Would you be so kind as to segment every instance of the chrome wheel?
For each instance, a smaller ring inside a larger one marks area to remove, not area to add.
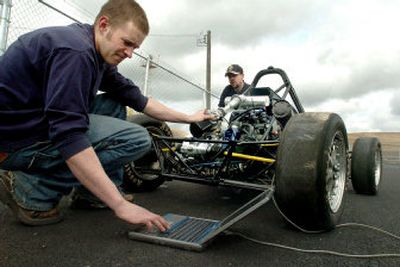
[[[352,186],[355,192],[361,194],[376,195],[378,192],[380,183],[381,183],[383,178],[382,173],[382,151],[381,144],[378,138],[374,137],[360,137],[355,140],[353,146],[351,158],[351,178]]]
[[[381,176],[382,156],[380,152],[380,150],[376,151],[375,154],[375,186],[378,186],[380,184]]]
[[[327,177],[326,188],[327,198],[331,212],[336,213],[339,209],[343,199],[345,189],[346,179],[346,145],[344,137],[342,132],[338,131],[335,135],[332,141],[329,151],[327,169]]]

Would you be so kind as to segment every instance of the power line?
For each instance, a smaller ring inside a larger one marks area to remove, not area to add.
[[[183,38],[196,37],[199,35],[195,34],[149,34],[149,37],[168,37]]]
[[[39,2],[51,9],[52,9],[57,12],[61,14],[75,22],[79,23],[81,22],[71,16],[67,14],[59,9],[51,5],[43,0],[39,0]]]
[[[65,3],[70,5],[73,8],[77,10],[82,13],[82,14],[88,18],[89,18],[93,19],[95,16],[95,14],[94,14],[82,6],[78,5],[72,1],[68,0],[64,0]]]

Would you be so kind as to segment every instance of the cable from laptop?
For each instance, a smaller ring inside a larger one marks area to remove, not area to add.
[[[235,235],[256,243],[269,246],[274,247],[305,253],[319,254],[323,254],[352,258],[388,258],[399,257],[400,259],[400,254],[365,254],[367,255],[353,254],[343,253],[335,251],[325,250],[320,250],[302,249],[275,243],[272,243],[255,239],[241,233],[229,231],[223,231],[228,235]]]
[[[328,250],[322,250],[304,249],[288,246],[282,244],[274,243],[263,241],[253,238],[241,233],[227,230],[223,232],[228,235],[235,235],[258,244],[290,250],[297,252],[305,253],[318,254],[324,254],[337,256],[351,258],[360,258],[364,259],[369,258],[400,258],[400,254],[398,253],[388,254],[390,253],[378,254],[364,254],[366,255],[358,254],[351,254],[334,251]],[[389,232],[376,227],[358,223],[344,223],[336,226],[336,228],[345,227],[362,227],[377,231],[381,233],[389,236],[398,240],[400,240],[400,236],[398,236]],[[275,206],[284,219],[290,223],[294,227],[302,232],[309,234],[316,234],[321,233],[326,231],[312,231],[306,230],[297,225],[286,216],[280,209],[276,202],[275,198],[273,196],[272,198]]]
[[[361,227],[368,228],[387,235],[399,240],[400,240],[400,237],[387,231],[381,229],[373,226],[357,223],[345,223],[337,225],[336,224],[336,228],[347,227],[353,226],[354,227]],[[317,231],[311,231],[304,229],[296,224],[292,221],[282,212],[277,203],[274,197],[272,197],[272,198],[274,205],[283,218],[290,223],[294,227],[302,232],[310,234],[317,234],[325,232],[327,232],[323,230]]]

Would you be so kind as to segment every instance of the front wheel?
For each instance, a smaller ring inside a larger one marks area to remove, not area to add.
[[[160,167],[160,163],[155,150],[154,146],[152,146],[152,150],[143,157],[134,162],[124,165],[124,177],[122,186],[126,191],[133,192],[148,192],[157,189],[166,180],[159,173],[161,172]],[[167,136],[172,137],[172,132],[166,123],[154,119],[142,114],[138,114],[127,119],[134,123],[136,123],[146,128],[149,133],[161,136]],[[151,174],[142,172],[143,169],[151,170],[156,174]]]
[[[304,113],[294,115],[287,124],[281,136],[281,141],[278,149],[276,171],[276,197],[277,203],[282,212],[294,223],[304,229],[316,231],[333,229],[338,222],[343,211],[347,176],[347,165],[348,141],[345,126],[342,120],[337,114],[329,113]]]
[[[352,151],[351,166],[351,179],[353,188],[356,193],[363,194],[376,195],[378,191],[381,180],[382,172],[382,155],[381,144],[378,138],[362,137],[364,138],[357,138],[354,143]]]

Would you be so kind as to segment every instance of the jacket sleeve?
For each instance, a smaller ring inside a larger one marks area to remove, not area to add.
[[[103,78],[101,86],[101,90],[108,93],[110,97],[117,101],[123,105],[128,106],[139,112],[143,111],[148,102],[148,98],[142,94],[138,86],[135,85],[130,79],[126,78],[118,72],[117,68],[113,66],[109,66],[106,70]]]
[[[227,92],[227,88],[226,86],[221,94],[219,101],[218,107],[225,107],[225,103],[224,103],[226,96]]]

